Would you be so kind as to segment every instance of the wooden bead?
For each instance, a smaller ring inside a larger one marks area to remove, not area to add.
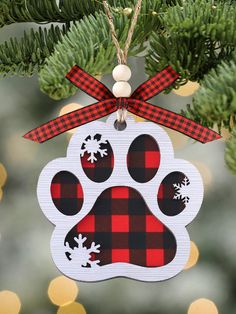
[[[113,87],[113,92],[114,96],[118,98],[119,97],[130,97],[131,93],[131,87],[129,83],[127,82],[122,81],[120,82],[116,82]]]
[[[121,65],[123,64],[116,66],[114,69],[112,74],[115,81],[119,82],[120,81],[128,81],[131,77],[132,73],[131,75],[131,71],[130,68],[126,65]]]

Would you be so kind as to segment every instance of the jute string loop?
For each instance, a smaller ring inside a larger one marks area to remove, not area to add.
[[[135,7],[130,27],[124,47],[124,49],[121,48],[118,38],[114,23],[112,14],[109,6],[107,2],[108,1],[103,1],[104,8],[109,24],[111,31],[112,39],[117,51],[117,59],[119,64],[127,64],[128,54],[135,28],[138,18],[139,15],[141,10],[142,0],[138,0]],[[125,122],[127,115],[127,110],[125,109],[119,109],[117,112],[117,118],[118,122],[123,123]]]

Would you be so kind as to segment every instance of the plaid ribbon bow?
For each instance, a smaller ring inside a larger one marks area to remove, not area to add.
[[[168,66],[151,78],[139,86],[129,98],[116,98],[107,87],[76,65],[75,65],[66,76],[73,84],[99,101],[93,104],[66,114],[50,121],[36,128],[24,135],[24,138],[40,143],[44,142],[52,138],[69,130],[80,126],[108,115],[114,112],[118,109],[125,108],[130,112],[136,115],[151,121],[175,130],[203,143],[205,143],[221,138],[219,134],[191,120],[173,112],[153,105],[145,101],[158,94],[171,85],[180,76],[169,66]]]

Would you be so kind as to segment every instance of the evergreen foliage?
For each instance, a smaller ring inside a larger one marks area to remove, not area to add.
[[[232,134],[226,145],[226,150],[225,159],[228,166],[235,175],[236,173],[236,97],[236,53],[234,53],[231,61],[221,63],[217,68],[212,70],[208,75],[206,75],[201,83],[201,88],[196,93],[193,99],[192,105],[188,105],[187,110],[181,113],[189,118],[210,127],[217,125],[219,130],[223,127],[229,130]]]
[[[116,50],[112,41],[109,26],[105,14],[103,12],[90,15],[83,18],[80,22],[76,22],[61,42],[57,45],[55,53],[47,59],[47,63],[40,73],[40,82],[42,90],[55,99],[65,98],[71,95],[77,90],[65,79],[65,75],[74,64],[78,64],[84,69],[92,75],[99,75],[109,73],[116,64]],[[159,20],[156,16],[150,15],[142,15],[136,27],[134,34],[131,48],[129,54],[133,56],[146,49],[145,43],[147,35],[155,29],[157,30],[160,25]],[[114,21],[118,34],[119,40],[123,45],[126,39],[130,24],[130,20],[127,16],[119,14],[114,14]]]
[[[24,76],[30,76],[36,72],[38,72],[41,66],[44,65],[45,59],[51,55],[54,50],[56,43],[62,39],[66,32],[68,28],[64,25],[61,30],[58,26],[54,27],[53,24],[50,29],[43,29],[40,27],[38,31],[34,31],[33,29],[28,33],[25,32],[23,37],[19,40],[12,38],[0,46],[0,75],[5,76],[15,75]]]
[[[154,75],[157,70],[160,70],[170,63],[181,75],[181,79],[178,84],[184,84],[189,79],[193,81],[202,79],[204,75],[208,73],[210,69],[215,68],[221,61],[230,59],[232,53],[236,44],[236,6],[228,3],[220,3],[216,6],[212,6],[212,1],[193,0],[189,0],[168,9],[164,14],[160,16],[162,25],[165,31],[161,33],[153,33],[150,39],[150,48],[149,53],[146,59],[146,66],[148,75]]]
[[[188,105],[188,110],[183,113],[189,118],[211,127],[217,125],[219,130],[223,127],[231,131],[236,121],[236,53],[234,53],[231,61],[227,62],[222,62],[216,69],[212,69],[209,74],[205,76],[201,83],[201,88],[196,93],[193,99],[192,106]]]
[[[102,0],[55,0],[1,0],[0,7],[0,27],[14,23],[29,22],[42,23],[53,22],[66,23],[71,21],[75,21],[81,19],[84,15],[88,15],[95,12],[103,9]],[[114,8],[118,8],[133,7],[135,3],[135,0],[108,0],[109,4]],[[176,0],[169,0],[165,1],[170,5],[176,3]],[[150,0],[145,3],[151,5],[151,2],[157,2],[156,0]],[[166,2],[160,0],[159,2]]]
[[[236,141],[236,129],[235,127],[232,133],[232,136],[228,141],[226,144],[225,159],[227,165],[230,170],[231,170],[234,175],[236,174]]]
[[[58,5],[56,0],[45,0],[41,1],[37,0],[2,0],[0,6],[0,27],[14,23],[27,22],[45,23],[46,22],[58,22],[65,23],[71,21],[77,20],[83,17],[83,15],[89,14],[96,11],[101,6],[98,1],[92,0],[81,1],[73,0],[60,0]]]
[[[201,87],[194,97],[193,103],[182,113],[188,117],[209,127],[227,128],[232,133],[232,137],[227,144],[226,155],[226,163],[236,175],[236,131],[231,131],[235,127],[236,111],[236,54],[235,50],[236,42],[236,3],[232,0],[143,0],[142,12],[138,20],[129,56],[137,56],[141,51],[146,58],[146,73],[151,76],[169,64],[177,70],[181,76],[176,84],[175,89],[189,80],[200,82]],[[0,28],[13,23],[34,22],[41,25],[38,29],[25,33],[21,39],[10,38],[10,41],[0,44],[0,76],[7,76],[11,75],[28,76],[38,72],[41,89],[51,97],[55,99],[65,98],[75,93],[76,89],[65,80],[65,75],[72,65],[77,64],[93,75],[102,75],[111,71],[116,62],[116,53],[112,40],[106,17],[100,0],[2,0],[0,4]],[[133,8],[137,0],[109,0],[112,10],[119,39],[122,46],[126,38],[132,15],[125,13],[124,8]],[[56,22],[62,24],[55,26],[43,26],[42,24]]]

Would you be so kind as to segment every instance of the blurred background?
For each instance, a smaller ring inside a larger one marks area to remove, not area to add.
[[[224,160],[224,143],[228,135],[224,131],[222,140],[205,145],[196,143],[173,131],[167,130],[173,142],[177,157],[189,160],[197,166],[202,175],[205,186],[205,198],[199,215],[188,228],[192,241],[191,256],[185,270],[175,278],[162,283],[144,283],[126,279],[115,279],[98,283],[77,283],[62,276],[56,268],[51,258],[50,247],[50,238],[54,228],[41,212],[36,197],[36,188],[38,177],[43,167],[51,160],[65,155],[70,133],[63,135],[41,145],[23,139],[22,135],[33,128],[59,115],[61,111],[73,110],[82,105],[89,105],[93,100],[81,92],[70,99],[60,102],[53,101],[39,90],[37,77],[31,78],[8,78],[0,81],[0,229],[0,314],[51,314],[55,313],[64,314],[121,314],[138,313],[147,314],[215,314],[220,313],[231,314],[236,312],[236,199],[235,187],[236,178],[231,175],[226,168]],[[178,112],[187,104],[191,102],[191,96],[198,86],[189,84],[187,88],[168,95],[161,95],[152,100],[153,103]],[[133,89],[145,80],[143,58],[134,58],[129,61],[133,71]],[[11,36],[21,36],[26,25],[5,27],[1,32],[0,42]],[[112,76],[106,76],[101,80],[110,87],[112,86]],[[33,25],[27,24],[29,28]]]

